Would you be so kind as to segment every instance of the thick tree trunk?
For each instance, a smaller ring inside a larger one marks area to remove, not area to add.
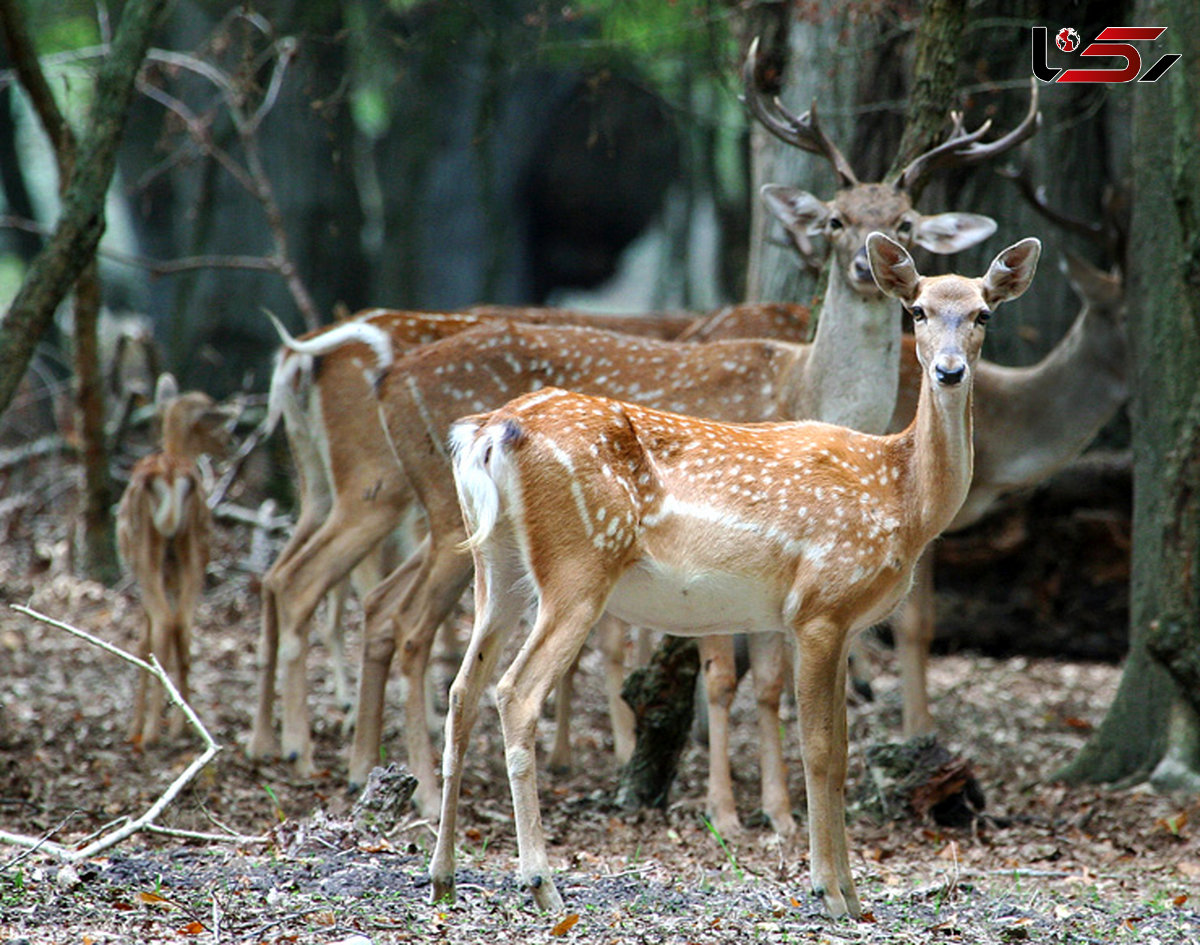
[[[965,22],[965,0],[927,0],[915,42],[915,62],[903,134],[888,176],[895,177],[917,156],[936,144],[944,137],[946,129],[946,103],[955,99],[960,88],[959,77],[960,60]],[[914,200],[920,195],[913,193]]]
[[[1134,208],[1130,249],[1130,329],[1133,369],[1133,440],[1135,463],[1134,539],[1131,598],[1131,653],[1116,697],[1103,723],[1079,755],[1060,775],[1074,781],[1130,780],[1146,776],[1169,753],[1176,776],[1198,771],[1195,712],[1173,710],[1173,703],[1183,695],[1172,679],[1194,679],[1197,638],[1197,398],[1200,394],[1200,185],[1194,171],[1200,156],[1195,130],[1200,119],[1200,11],[1188,0],[1149,0],[1139,5],[1135,22],[1169,26],[1170,51],[1182,53],[1182,61],[1159,82],[1134,87]]]

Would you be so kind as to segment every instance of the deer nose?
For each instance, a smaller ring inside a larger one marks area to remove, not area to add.
[[[935,375],[939,383],[945,386],[955,386],[962,382],[966,372],[965,365],[961,364],[945,366],[939,364],[935,366]]]
[[[854,258],[852,264],[853,275],[856,280],[863,283],[873,284],[874,280],[865,248],[858,251]]]

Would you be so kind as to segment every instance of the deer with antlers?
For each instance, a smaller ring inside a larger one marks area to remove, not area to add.
[[[746,106],[763,127],[781,141],[826,158],[837,175],[839,187],[831,201],[784,185],[764,185],[761,195],[771,212],[781,222],[796,253],[807,262],[817,256],[812,241],[823,238],[831,251],[833,265],[822,313],[865,305],[863,297],[878,299],[883,312],[894,311],[889,301],[879,296],[867,260],[866,237],[870,231],[882,231],[907,246],[919,246],[935,253],[952,253],[980,242],[995,231],[995,221],[975,214],[920,215],[913,207],[913,199],[935,169],[975,165],[1011,150],[1035,134],[1040,124],[1036,83],[1031,86],[1030,106],[1023,120],[1010,132],[990,142],[983,142],[991,121],[967,133],[961,112],[951,112],[952,129],[946,140],[913,159],[881,183],[861,183],[846,158],[820,128],[815,103],[800,117],[787,110],[777,97],[765,95],[757,78],[757,40],[751,43],[742,72]],[[709,765],[707,811],[719,831],[727,837],[739,832],[729,760],[729,712],[738,683],[732,638],[717,635],[701,638],[700,646],[708,703]],[[750,641],[750,659],[756,695],[763,806],[775,830],[788,834],[793,828],[777,720],[783,684],[779,671],[783,664],[780,640],[757,636]],[[871,404],[843,396],[833,375],[821,381],[827,393],[805,416],[873,433],[885,432],[892,418],[882,419],[876,408],[897,400],[885,397]],[[917,388],[910,348],[901,363],[888,367],[888,378],[901,377],[901,387],[914,394]],[[895,317],[874,324],[886,325],[887,343],[899,362],[904,344]],[[862,352],[881,342],[863,338],[858,344]],[[828,361],[831,371],[846,370]]]
[[[144,661],[152,653],[171,676],[184,700],[189,697],[190,642],[195,608],[201,594],[208,557],[211,522],[203,480],[195,461],[204,453],[221,453],[228,447],[228,413],[199,391],[180,394],[172,374],[160,375],[155,398],[161,421],[162,450],[137,461],[117,510],[118,551],[127,571],[136,579],[147,618],[138,646],[138,654]],[[129,737],[145,747],[155,742],[159,735],[165,695],[162,685],[140,672]],[[174,739],[182,729],[183,717],[173,712],[168,735]]]
[[[922,374],[917,416],[902,433],[882,437],[816,421],[730,425],[550,388],[519,397],[500,410],[459,420],[451,432],[455,478],[476,572],[474,629],[452,691],[446,729],[441,819],[431,869],[434,901],[454,897],[454,834],[464,758],[483,687],[497,663],[502,644],[535,596],[537,618],[496,690],[512,794],[522,880],[541,909],[557,913],[562,907],[546,851],[537,793],[534,738],[541,705],[603,611],[677,634],[782,632],[793,649],[794,681],[806,782],[812,887],[833,917],[862,914],[849,862],[844,806],[847,742],[845,695],[846,657],[851,635],[885,617],[900,603],[922,550],[958,514],[972,475],[972,387],[986,322],[998,304],[1021,296],[1033,278],[1041,243],[1028,238],[1000,252],[983,277],[921,276],[904,246],[876,232],[867,241],[869,265],[881,289],[912,311]]]

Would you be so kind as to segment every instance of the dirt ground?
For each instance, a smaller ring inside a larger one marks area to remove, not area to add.
[[[1131,789],[1067,788],[1050,780],[1102,718],[1120,675],[1112,665],[950,655],[934,661],[931,683],[943,744],[971,761],[987,797],[986,817],[971,829],[948,829],[910,819],[878,823],[856,806],[849,823],[855,873],[868,914],[862,921],[830,922],[808,894],[805,840],[782,844],[756,819],[757,774],[749,693],[739,695],[734,765],[744,836],[717,838],[702,821],[705,751],[690,745],[668,810],[626,813],[612,804],[616,778],[595,657],[585,658],[574,715],[575,775],[540,778],[551,855],[568,910],[560,916],[539,915],[515,881],[515,843],[496,716],[485,704],[465,785],[456,906],[430,906],[426,868],[434,837],[429,825],[411,816],[386,833],[353,826],[344,786],[346,741],[319,645],[310,666],[320,777],[299,781],[282,764],[250,765],[242,756],[256,689],[257,583],[246,562],[252,543],[248,526],[222,523],[194,643],[195,708],[224,750],[157,819],[168,828],[242,835],[221,843],[139,833],[87,862],[68,866],[41,852],[0,844],[0,942],[59,943],[158,942],[267,942],[326,943],[576,941],[599,942],[1107,942],[1180,943],[1200,941],[1200,801]],[[21,603],[132,650],[142,617],[128,585],[111,590],[71,576],[64,561],[75,504],[74,472],[50,457],[0,484],[0,829],[73,845],[145,811],[200,750],[195,738],[139,752],[124,740],[135,677],[132,667],[67,634],[31,620],[6,605]],[[899,702],[890,654],[879,648],[875,702],[851,706],[851,796],[867,782],[864,748],[898,736]],[[787,745],[794,807],[803,811],[803,784],[795,735],[789,726]],[[387,751],[401,753],[397,684],[389,690]],[[451,668],[440,665],[434,685],[444,694]]]

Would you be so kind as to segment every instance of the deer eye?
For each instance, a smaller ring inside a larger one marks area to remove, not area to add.
[[[980,311],[977,315],[976,320],[976,325],[985,325],[990,320],[992,313],[988,310],[985,309]]]
[[[844,225],[840,218],[833,216],[828,220],[828,226],[831,231],[842,230]]]
[[[914,323],[920,323],[925,322],[927,317],[924,309],[920,305],[916,305],[911,308],[910,312]]]
[[[904,219],[897,225],[897,234],[902,237],[907,238],[912,234],[913,228],[912,220]]]

